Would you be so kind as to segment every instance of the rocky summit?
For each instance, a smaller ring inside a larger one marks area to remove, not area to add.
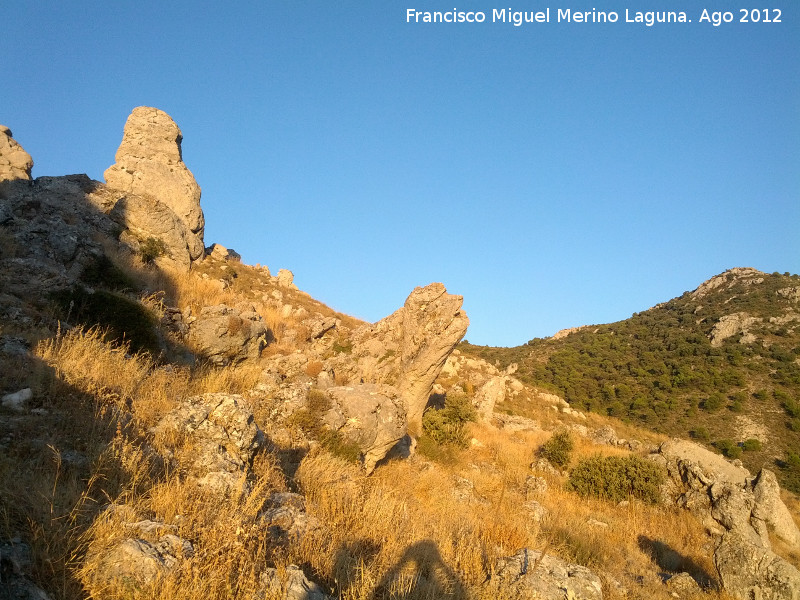
[[[199,185],[182,159],[182,132],[169,115],[155,108],[136,107],[128,117],[114,162],[101,183],[81,174],[31,177],[32,160],[6,127],[0,127],[0,599],[184,599],[286,600],[451,599],[455,600],[792,599],[800,597],[798,497],[780,486],[800,473],[800,458],[786,450],[799,418],[795,341],[800,287],[795,277],[735,268],[625,324],[574,328],[517,349],[478,348],[461,342],[469,324],[460,297],[436,282],[417,286],[384,319],[368,324],[326,306],[299,289],[291,269],[243,264],[241,254],[217,242],[205,245]],[[734,439],[722,438],[729,425],[743,432]]]

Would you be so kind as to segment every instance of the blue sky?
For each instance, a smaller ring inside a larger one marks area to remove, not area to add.
[[[471,323],[467,338],[475,344],[514,345],[576,325],[616,321],[678,295],[731,266],[749,266],[770,272],[800,271],[800,7],[795,0],[772,0],[763,7],[782,10],[781,23],[739,23],[739,4],[725,0],[608,1],[511,5],[491,2],[302,1],[282,2],[35,2],[6,0],[0,50],[0,119],[35,160],[34,176],[85,172],[97,180],[113,162],[126,117],[136,105],[156,106],[169,113],[184,131],[183,158],[202,187],[207,242],[234,247],[248,263],[293,270],[297,286],[337,309],[374,322],[398,308],[413,287],[441,280],[452,293],[462,294]],[[407,24],[406,9],[452,11],[485,11],[482,24]],[[493,9],[540,10],[550,7],[552,22],[519,26],[491,22]],[[626,11],[685,11],[691,23],[645,25],[624,22]],[[556,23],[557,9],[617,11],[618,23]],[[731,12],[735,22],[717,27],[699,21],[703,9]]]

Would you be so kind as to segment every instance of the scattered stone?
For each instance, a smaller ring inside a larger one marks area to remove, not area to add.
[[[260,576],[261,588],[254,598],[258,600],[277,598],[284,600],[329,600],[329,596],[325,594],[319,586],[308,579],[300,568],[295,565],[290,565],[284,569],[267,568]]]
[[[698,583],[687,572],[681,572],[670,577],[665,583],[666,586],[673,596],[682,600],[692,600],[698,597],[702,594],[702,590]]]
[[[535,495],[545,495],[548,489],[548,485],[547,480],[542,477],[531,475],[526,478],[525,486],[526,488],[526,496]]]
[[[268,524],[268,529],[275,545],[284,545],[292,541],[296,541],[312,530],[320,527],[319,522],[314,518],[306,514],[305,498],[299,494],[287,492],[273,493],[265,505],[264,510],[259,514],[259,518]]]
[[[26,405],[33,397],[33,393],[31,388],[25,388],[14,393],[7,394],[3,395],[0,401],[3,407],[18,412],[24,412]]]
[[[495,566],[496,577],[511,588],[516,598],[535,598],[541,600],[603,600],[601,580],[586,567],[567,563],[559,559],[531,549],[523,549],[510,557],[498,559]]]

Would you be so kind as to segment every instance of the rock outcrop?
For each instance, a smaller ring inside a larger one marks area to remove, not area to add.
[[[427,286],[415,288],[400,309],[373,325],[367,325],[356,330],[350,338],[351,348],[334,367],[339,372],[350,374],[350,380],[393,385],[399,391],[406,406],[409,431],[418,436],[422,427],[422,414],[427,404],[435,380],[450,354],[466,332],[470,320],[461,309],[463,297],[449,294],[442,283],[433,283]]]
[[[663,443],[653,459],[664,464],[670,477],[663,492],[668,500],[693,512],[706,526],[710,532],[720,537],[714,558],[724,589],[734,597],[743,600],[789,598],[800,598],[800,572],[772,551],[769,530],[795,548],[800,536],[800,532],[780,498],[778,485],[773,473],[764,468],[754,480],[745,468],[730,463],[720,456],[690,442],[679,440],[672,440]]]
[[[761,319],[749,315],[743,312],[740,312],[722,316],[715,325],[709,335],[712,347],[719,347],[727,339],[735,335],[744,334],[739,342],[746,343],[755,340],[748,335],[751,326],[761,321]]]
[[[0,125],[0,181],[23,179],[21,180],[30,180],[33,161],[30,155],[13,138],[11,130],[4,125]]]
[[[603,596],[601,580],[586,567],[567,563],[561,560],[534,550],[522,549],[514,555],[497,561],[495,572],[498,579],[510,588],[506,593],[506,598],[524,599],[533,598],[540,600],[602,600]]]
[[[251,412],[246,406],[241,396],[221,393],[210,393],[200,396],[192,397],[162,419],[152,430],[157,444],[178,467],[188,475],[195,478],[200,485],[225,493],[243,484],[247,469],[251,466],[255,453],[264,443],[264,435],[255,423]],[[179,441],[191,438],[191,453],[184,456],[174,455],[174,449],[180,446]]]
[[[190,318],[188,339],[196,352],[216,365],[234,364],[244,360],[257,358],[266,342],[267,330],[262,318],[251,306],[232,307],[225,305],[203,307],[196,318]]]
[[[200,203],[201,191],[192,174],[183,162],[181,148],[182,136],[181,131],[169,115],[153,107],[136,107],[126,121],[122,141],[116,153],[115,163],[105,171],[104,176],[109,187],[143,197],[148,197],[166,206],[184,226],[186,246],[191,260],[198,260],[204,253],[203,235],[205,222]],[[143,202],[129,201],[128,210],[136,213],[136,217],[125,216],[137,227],[146,224],[140,220]]]

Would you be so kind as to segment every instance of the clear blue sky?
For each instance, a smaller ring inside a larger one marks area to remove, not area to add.
[[[0,41],[0,120],[35,159],[34,176],[84,172],[98,180],[113,161],[127,115],[140,104],[168,111],[182,129],[184,159],[203,189],[207,245],[215,241],[240,251],[246,263],[293,270],[297,286],[339,310],[374,322],[396,309],[415,286],[441,280],[452,293],[462,294],[471,323],[467,338],[475,344],[514,345],[576,325],[616,321],[678,295],[731,266],[751,266],[765,271],[800,272],[800,4],[795,0],[741,3],[725,0],[643,0],[511,5],[514,10],[551,10],[551,22],[520,26],[492,22],[492,10],[510,6],[491,2],[301,1],[213,2],[68,2],[5,0]],[[450,11],[485,11],[483,24],[407,24],[406,9]],[[626,10],[685,11],[692,23],[644,25],[624,22]],[[556,23],[557,9],[618,11],[618,23]],[[782,23],[738,23],[743,5],[782,10]],[[699,21],[703,9],[733,12],[734,22],[717,27]]]

